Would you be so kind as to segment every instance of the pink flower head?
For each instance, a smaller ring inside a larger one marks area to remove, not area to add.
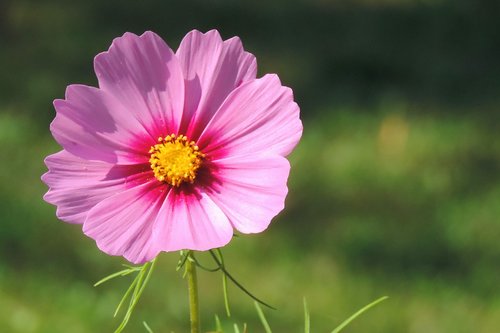
[[[272,74],[256,79],[256,58],[243,49],[240,39],[236,37],[223,41],[216,29],[205,33],[194,30],[185,36],[175,54],[156,33],[147,32],[140,36],[128,32],[114,40],[108,51],[97,55],[93,63],[100,87],[69,85],[64,98],[53,102],[57,113],[51,125],[51,132],[63,149],[45,159],[49,171],[41,177],[50,188],[43,199],[57,206],[57,216],[68,223],[83,224],[83,232],[95,240],[100,249],[109,255],[121,255],[131,262],[140,263],[153,259],[159,252],[185,249],[206,250],[223,246],[229,242],[235,229],[242,233],[256,233],[265,230],[273,217],[283,209],[290,166],[285,156],[291,152],[301,137],[302,129],[298,107],[289,88],[282,86],[278,77]]]

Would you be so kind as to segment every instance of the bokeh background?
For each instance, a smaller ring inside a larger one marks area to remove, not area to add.
[[[59,149],[47,130],[54,113],[51,100],[62,97],[69,83],[97,84],[92,65],[94,55],[108,48],[112,39],[128,31],[139,33],[150,29],[160,34],[174,49],[188,30],[218,28],[224,38],[240,35],[246,49],[257,56],[260,75],[273,71],[294,90],[305,128],[303,139],[291,157],[292,167],[286,209],[264,234],[236,238],[224,251],[229,270],[250,290],[280,310],[265,310],[274,332],[300,332],[303,324],[302,299],[306,296],[311,312],[313,332],[328,332],[362,306],[385,294],[391,298],[355,321],[345,332],[500,332],[500,314],[500,2],[453,0],[317,0],[241,1],[219,0],[158,1],[94,0],[78,1],[0,0],[0,332],[111,332],[120,321],[111,314],[131,279],[123,278],[94,289],[93,282],[120,269],[125,260],[100,254],[93,241],[83,236],[79,227],[57,221],[54,208],[40,199],[46,190],[39,177],[45,170],[43,158]],[[126,332],[146,332],[141,321],[146,321],[155,333],[188,331],[186,283],[175,269],[178,253],[161,254],[159,265]],[[251,300],[234,287],[229,287],[233,317],[224,317],[220,274],[199,272],[204,331],[212,329],[216,313],[229,329],[235,323],[248,323],[250,332],[263,332]],[[207,265],[211,258],[200,256]]]

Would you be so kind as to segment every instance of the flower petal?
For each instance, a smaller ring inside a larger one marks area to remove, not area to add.
[[[277,75],[267,75],[262,78],[245,83],[231,93],[221,106],[209,123],[198,141],[198,145],[204,153],[211,154],[215,158],[230,155],[244,155],[248,153],[259,154],[278,154],[286,157],[295,146],[302,135],[302,124],[299,118],[299,107],[293,100],[293,95],[291,89],[282,86]]]
[[[185,114],[183,121],[183,130],[191,139],[195,140],[230,92],[244,82],[255,79],[257,67],[255,57],[244,50],[240,40],[237,36],[223,42],[217,30],[212,30],[204,34],[194,29],[184,37],[176,53],[181,65],[186,82]]]
[[[94,66],[98,79],[100,88],[110,93],[120,100],[136,118],[141,120],[144,126],[150,130],[155,137],[177,132],[182,116],[184,101],[184,80],[178,60],[173,52],[159,36],[149,31],[140,36],[130,33],[126,33],[121,37],[115,39],[107,52],[100,53],[95,57]]]
[[[152,239],[152,228],[157,215],[166,194],[163,187],[156,182],[143,184],[117,194],[102,201],[91,209],[83,226],[83,232],[88,236],[96,240],[97,246],[104,252],[110,255],[121,255],[131,262],[138,264],[151,260],[160,252]]]
[[[284,207],[284,202],[288,191],[287,186],[287,179],[289,174],[290,166],[286,158],[277,155],[257,158],[253,155],[232,157],[214,161],[217,172],[216,176],[218,181],[212,182],[212,191],[208,192],[210,196],[229,218],[234,228],[243,233],[257,233],[266,229],[272,220]]]
[[[66,90],[65,100],[55,100],[54,104],[57,114],[51,125],[51,132],[58,143],[69,152],[77,156],[85,159],[100,160],[111,163],[139,163],[146,162],[148,157],[144,154],[155,141],[136,119],[127,114],[128,110],[123,107],[120,102],[111,95],[96,88],[83,85],[69,85]]]
[[[42,180],[49,186],[49,191],[45,194],[44,199],[48,202],[57,206],[56,216],[65,222],[82,224],[84,222],[89,210],[101,201],[117,193],[124,191],[129,187],[138,182],[142,181],[138,168],[126,165],[115,165],[100,161],[94,161],[84,160],[73,155],[64,150],[60,152],[49,156],[44,161],[50,170],[42,176]]]
[[[224,213],[220,209],[205,193],[178,191],[171,190],[158,215],[154,230],[155,238],[156,242],[162,251],[174,251],[185,249],[204,251],[210,249],[224,246],[229,242],[233,234],[233,229]]]

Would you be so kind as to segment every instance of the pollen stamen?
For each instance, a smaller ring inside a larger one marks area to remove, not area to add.
[[[149,153],[151,154],[149,161],[155,176],[160,182],[164,182],[176,187],[178,187],[184,182],[193,183],[196,177],[196,174],[201,165],[205,155],[199,151],[199,148],[194,141],[189,141],[187,137],[183,135],[170,134],[165,137],[159,137],[156,144],[150,148]]]

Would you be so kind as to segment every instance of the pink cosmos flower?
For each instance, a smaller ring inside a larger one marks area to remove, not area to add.
[[[266,229],[272,218],[284,208],[290,166],[285,156],[291,152],[301,137],[302,129],[298,107],[289,88],[282,86],[277,76],[272,74],[256,79],[256,58],[243,49],[240,39],[236,37],[223,41],[215,29],[204,34],[195,30],[185,36],[175,54],[156,33],[147,32],[140,36],[128,32],[114,40],[108,51],[97,55],[93,63],[100,87],[69,85],[64,98],[53,102],[57,113],[50,130],[63,149],[45,159],[49,171],[41,177],[50,188],[43,199],[57,206],[57,216],[68,223],[83,224],[83,232],[95,240],[100,249],[109,255],[121,255],[131,262],[140,263],[151,260],[160,252],[184,249],[205,250],[223,246],[229,242],[235,229],[242,233],[257,233]]]

